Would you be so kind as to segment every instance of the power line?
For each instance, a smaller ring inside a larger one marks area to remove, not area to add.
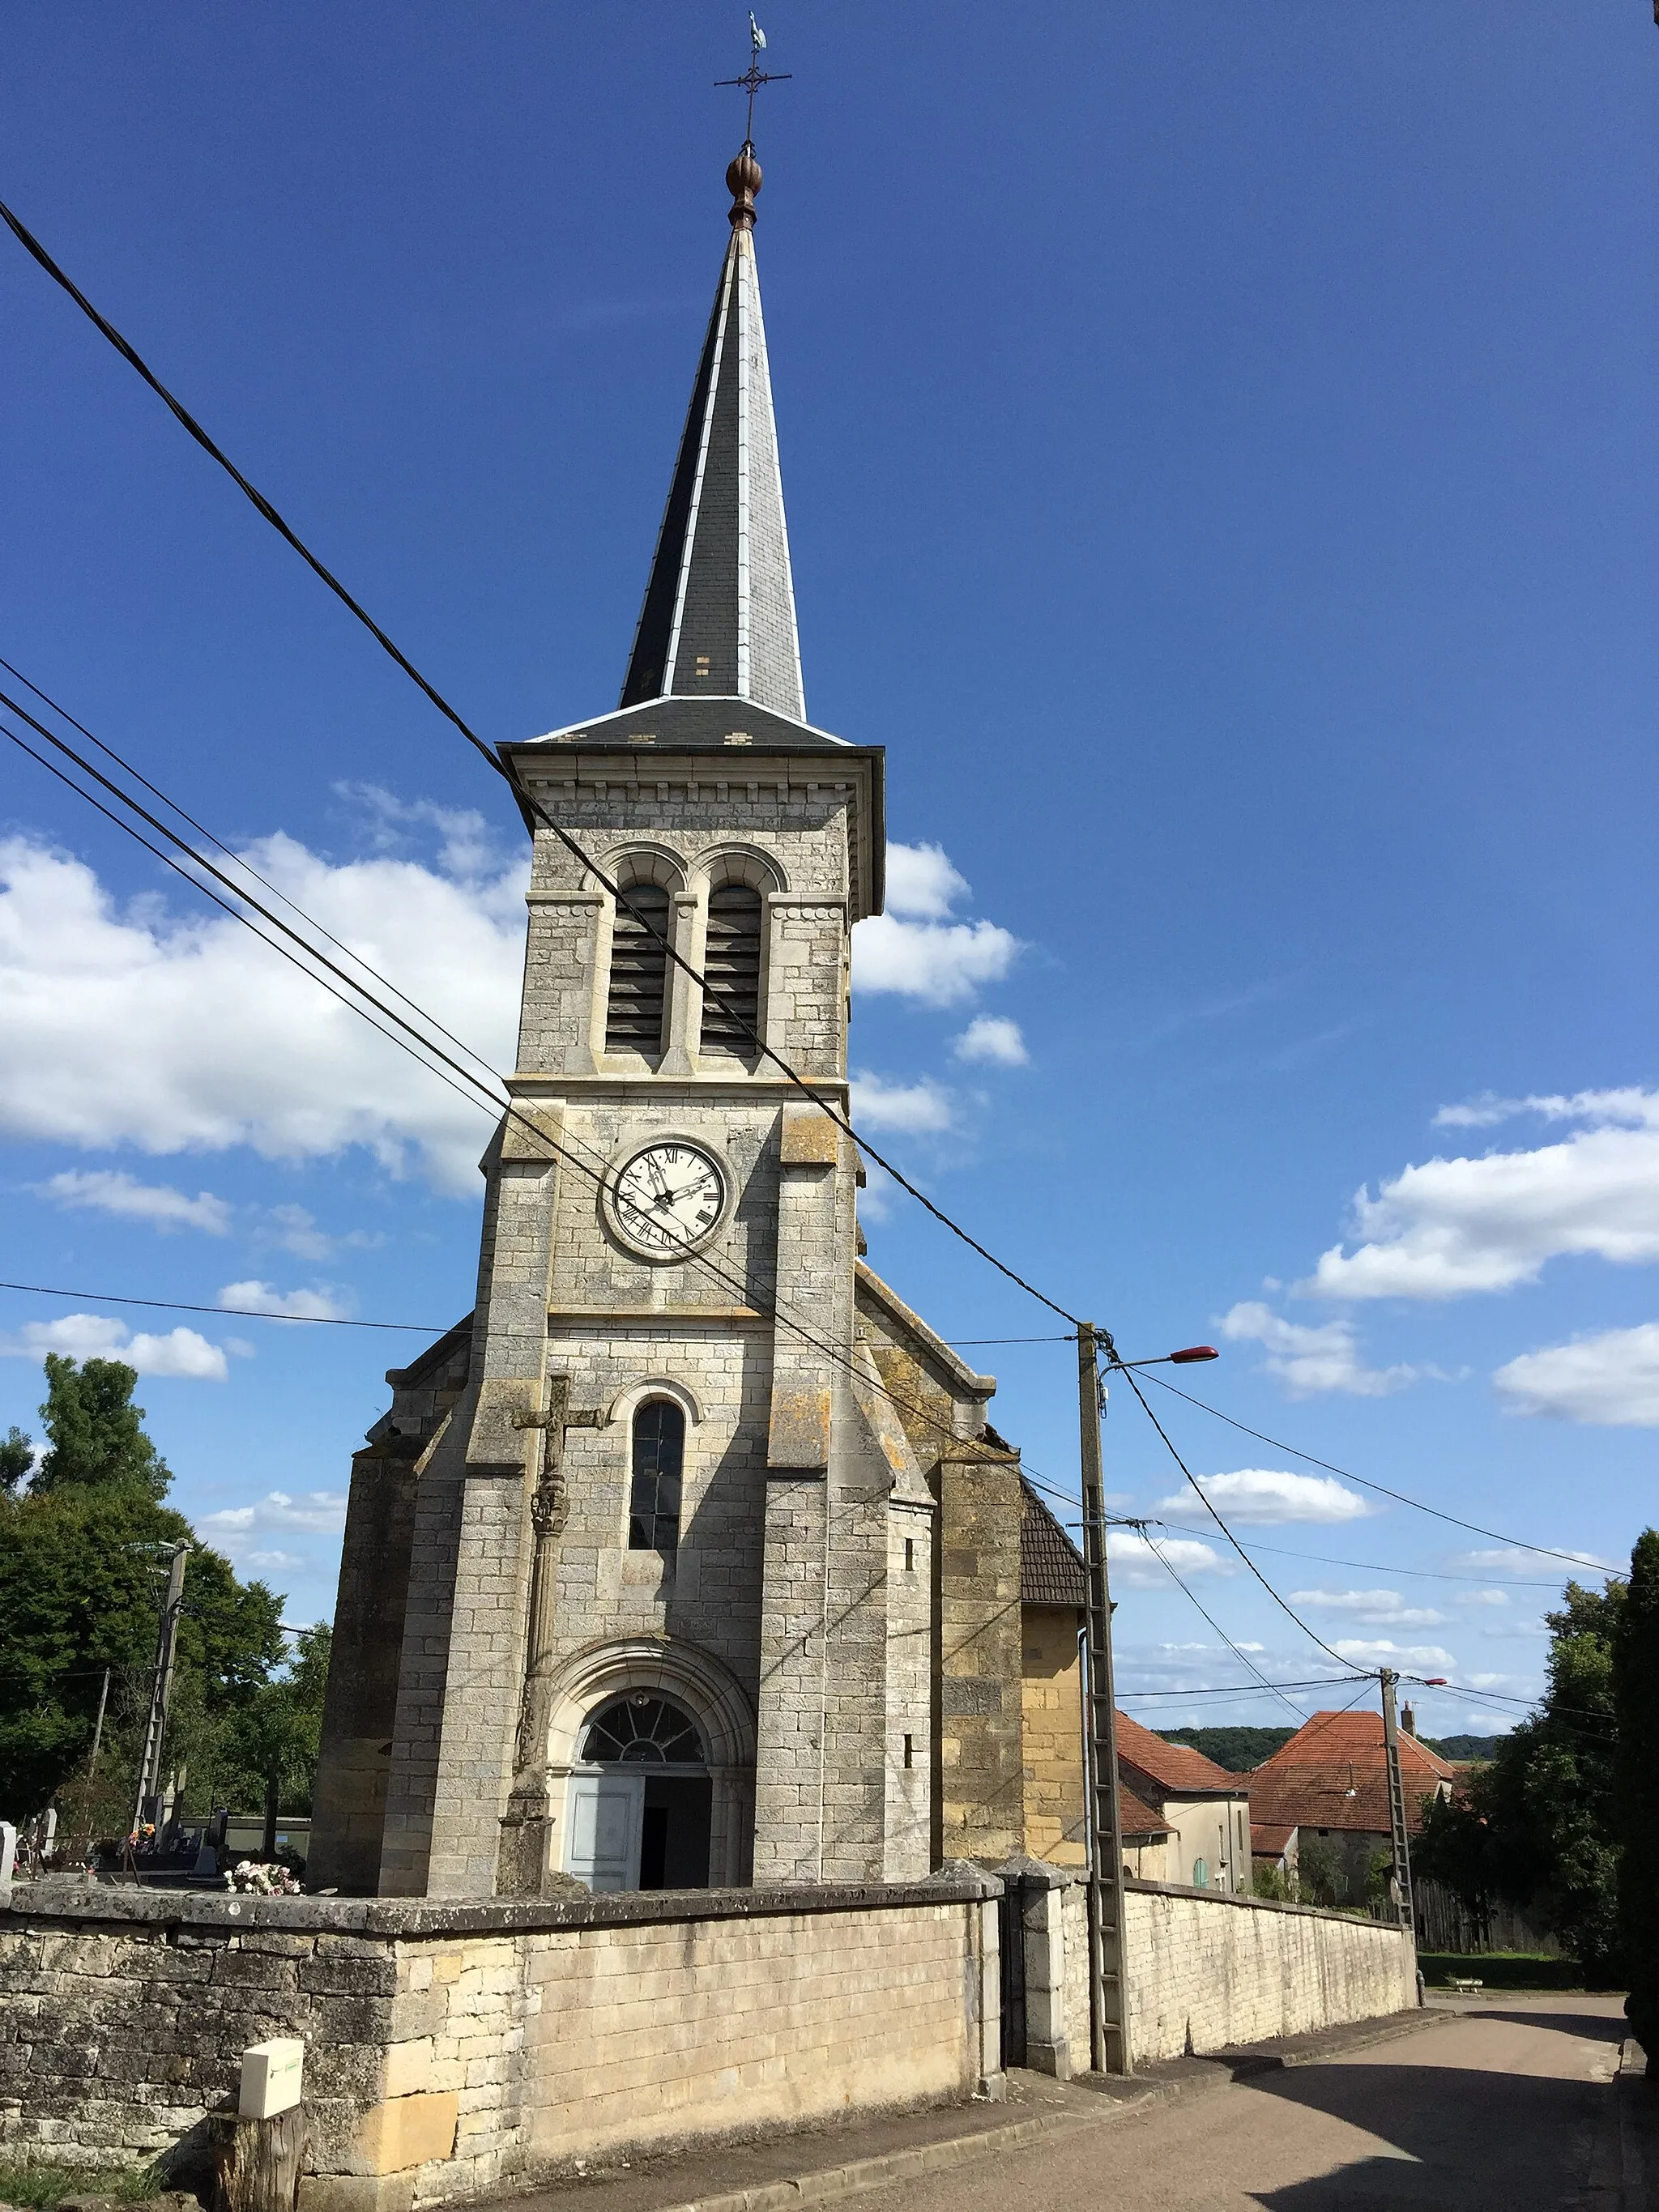
[[[1211,1627],[1249,1672],[1256,1675],[1263,1689],[1273,1692],[1292,1713],[1299,1726],[1305,1723],[1307,1717],[1297,1708],[1285,1692],[1270,1682],[1245,1652],[1228,1637],[1165,1556],[1155,1540],[1147,1535],[1146,1541],[1179,1588]]]
[[[271,1322],[415,1333],[430,1336],[446,1334],[447,1329],[431,1326],[319,1315],[273,1313],[264,1310],[134,1297],[88,1290],[68,1289],[0,1280],[0,1291],[11,1291],[67,1299],[85,1299],[100,1304],[255,1319]]]
[[[1229,1543],[1276,1604],[1310,1639],[1340,1666],[1350,1663],[1304,1622],[1246,1553],[1224,1518],[1205,1494],[1145,1397],[1135,1372],[1118,1364],[1114,1370],[1122,1373],[1164,1443],[1187,1480]]]
[[[1422,1501],[1325,1461],[1255,1429],[1174,1385],[1160,1376],[1150,1375],[1148,1378],[1164,1389],[1245,1434],[1310,1464],[1432,1516],[1507,1546],[1563,1560],[1577,1566],[1603,1572],[1616,1571],[1581,1557],[1504,1534],[1429,1505]]]
[[[1167,1689],[1119,1692],[1120,1698],[1144,1700],[1152,1698],[1180,1698],[1192,1697],[1217,1697],[1259,1696],[1264,1687],[1279,1692],[1347,1685],[1356,1679],[1351,1673],[1339,1676],[1279,1683],[1265,1682],[1190,1689]]]
[[[0,201],[0,216],[33,258],[67,294],[165,404],[195,441],[227,472],[265,521],[274,528],[514,793],[521,807],[540,819],[569,854],[665,951],[666,957],[700,986],[771,1061],[929,1214],[1008,1279],[1076,1328],[1079,1319],[989,1250],[934,1202],[860,1134],[836,1103],[823,1096],[757,1033],[739,1006],[696,968],[573,836],[525,787],[513,766],[485,743],[298,535],[70,278],[15,212]]]
[[[1451,1581],[1461,1585],[1551,1589],[1559,1588],[1559,1582],[1520,1580],[1487,1576],[1460,1576],[1437,1571],[1419,1570],[1386,1563],[1361,1562],[1326,1555],[1317,1555],[1252,1542],[1245,1545],[1240,1540],[1243,1549],[1318,1564],[1338,1565],[1359,1571]],[[1204,1538],[1208,1531],[1161,1521],[1155,1522],[1176,1534]]]
[[[578,1159],[566,1146],[551,1138],[508,1097],[498,1097],[489,1086],[380,1000],[367,987],[317,950],[278,916],[234,884],[179,836],[7,695],[0,691],[0,699],[87,775],[276,928],[328,973],[319,973],[254,925],[246,914],[224,898],[49,761],[15,732],[0,724],[0,732],[55,777],[283,957],[448,1085],[473,1103],[523,1123],[544,1144],[602,1188],[608,1187],[607,1161],[571,1130],[565,1133],[600,1164],[598,1170]],[[897,1396],[878,1381],[873,1384],[836,1346],[825,1343],[776,1304],[761,1310],[763,1317],[775,1319],[867,1388],[872,1388],[950,1442],[958,1442],[953,1431],[925,1409]],[[685,1257],[746,1304],[753,1295],[750,1284],[726,1271],[708,1254],[692,1251],[684,1237]],[[404,1035],[398,1036],[368,1014],[361,1000],[386,1016]],[[99,740],[94,740],[111,759],[127,769],[123,757]],[[312,918],[290,900],[291,909],[309,923]],[[463,1044],[459,1048],[487,1066],[482,1057]],[[405,1000],[423,1020],[428,1018],[413,1000]],[[331,976],[357,995],[346,998]]]

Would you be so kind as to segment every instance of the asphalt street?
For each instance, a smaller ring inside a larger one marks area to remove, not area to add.
[[[994,2212],[1372,2212],[1372,2208],[1445,2208],[1445,2212],[1560,2212],[1559,2208],[1621,2205],[1616,2171],[1608,2171],[1613,2079],[1626,2027],[1619,1998],[1554,1994],[1503,2000],[1347,2057],[1258,2075],[1194,2099],[1177,2099],[1103,2130],[1083,2129],[959,2169],[863,2196],[867,2211]]]

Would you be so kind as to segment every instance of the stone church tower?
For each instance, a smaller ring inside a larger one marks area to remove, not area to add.
[[[884,758],[807,722],[753,234],[760,170],[747,144],[728,172],[731,232],[618,709],[504,750],[525,793],[534,854],[514,1103],[483,1164],[488,1188],[475,1311],[392,1382],[395,1401],[354,1462],[309,1879],[362,1894],[537,1895],[572,1874],[595,1888],[915,1880],[950,1854],[1021,1848],[1019,1548],[1030,1495],[984,1415],[994,1384],[969,1370],[862,1262],[854,1199],[863,1173],[851,1139],[754,1044],[757,1035],[845,1113],[849,931],[882,905]],[[638,911],[630,915],[544,826],[538,808],[562,823]],[[665,955],[641,915],[720,991],[718,1003]]]

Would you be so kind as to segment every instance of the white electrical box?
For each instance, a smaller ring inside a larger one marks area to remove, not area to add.
[[[304,2043],[298,2038],[277,2038],[245,2049],[242,2059],[238,2115],[244,2119],[270,2119],[301,2102]]]

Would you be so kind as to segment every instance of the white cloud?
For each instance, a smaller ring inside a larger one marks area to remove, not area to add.
[[[346,1494],[318,1490],[301,1497],[274,1490],[255,1503],[198,1516],[198,1525],[212,1533],[216,1540],[228,1541],[266,1531],[336,1535],[343,1530],[346,1505]]]
[[[1400,1592],[1386,1589],[1333,1591],[1311,1589],[1291,1592],[1290,1603],[1305,1608],[1339,1613],[1369,1625],[1421,1628],[1447,1625],[1449,1617],[1431,1609],[1409,1607]]]
[[[886,849],[885,907],[892,913],[925,920],[943,921],[951,914],[958,899],[969,894],[970,887],[938,845],[890,842]]]
[[[1316,1326],[1291,1323],[1257,1300],[1237,1303],[1217,1324],[1230,1340],[1259,1341],[1267,1349],[1261,1369],[1284,1382],[1288,1395],[1299,1398],[1332,1390],[1367,1396],[1388,1395],[1430,1371],[1403,1364],[1381,1370],[1366,1367],[1361,1360],[1352,1323],[1340,1319]]]
[[[1018,1024],[1003,1017],[980,1016],[975,1018],[956,1042],[953,1050],[957,1060],[1012,1066],[1029,1065],[1029,1056]]]
[[[1455,1601],[1459,1604],[1472,1607],[1507,1607],[1510,1602],[1508,1592],[1498,1589],[1482,1589],[1457,1594]]]
[[[251,1279],[223,1285],[217,1297],[221,1304],[280,1317],[333,1320],[349,1317],[349,1305],[330,1289],[321,1286],[282,1293],[263,1280]]]
[[[1468,1551],[1457,1556],[1453,1565],[1486,1573],[1509,1573],[1528,1579],[1554,1577],[1565,1581],[1559,1565],[1562,1555],[1567,1559],[1601,1571],[1623,1571],[1619,1566],[1588,1552],[1580,1552],[1563,1544],[1551,1547],[1546,1556],[1522,1547],[1501,1547]]]
[[[263,1247],[283,1251],[304,1260],[319,1262],[342,1249],[369,1249],[386,1243],[384,1233],[355,1231],[337,1236],[319,1229],[312,1213],[297,1204],[286,1203],[270,1207],[253,1232],[255,1243]]]
[[[872,1128],[886,1128],[910,1133],[939,1133],[952,1127],[952,1106],[949,1095],[927,1079],[908,1085],[889,1084],[876,1075],[854,1076],[852,1085],[852,1110],[854,1120]]]
[[[1628,1265],[1659,1259],[1659,1094],[1627,1088],[1516,1101],[1491,1100],[1441,1110],[1440,1126],[1486,1127],[1522,1111],[1585,1125],[1559,1142],[1531,1150],[1443,1158],[1407,1167],[1374,1195],[1362,1188],[1354,1201],[1354,1252],[1336,1245],[1322,1255],[1304,1292],[1346,1299],[1389,1297],[1442,1299],[1534,1281],[1550,1258],[1580,1254]]]
[[[182,1227],[193,1228],[217,1237],[229,1234],[233,1210],[227,1202],[204,1190],[192,1199],[173,1187],[143,1184],[125,1172],[107,1170],[76,1171],[62,1172],[32,1188],[36,1194],[66,1207],[102,1212],[118,1218],[144,1221],[163,1231]]]
[[[1002,980],[1022,947],[1012,933],[988,921],[957,921],[950,919],[957,901],[970,889],[939,847],[889,844],[886,911],[860,922],[852,933],[854,988],[907,996],[939,1007],[959,1004],[984,985]]]
[[[1589,1425],[1659,1428],[1659,1322],[1613,1330],[1519,1356],[1495,1371],[1492,1380],[1508,1413],[1570,1419]]]
[[[1108,1530],[1108,1553],[1113,1575],[1119,1583],[1133,1589],[1172,1588],[1170,1575],[1159,1560],[1160,1553],[1177,1575],[1184,1578],[1207,1573],[1225,1576],[1237,1571],[1236,1560],[1224,1556],[1206,1542],[1160,1536],[1154,1544],[1139,1530],[1113,1528]]]
[[[1269,1525],[1289,1522],[1339,1524],[1365,1516],[1376,1510],[1332,1477],[1270,1470],[1248,1469],[1196,1477],[1200,1487],[1225,1519],[1243,1525]],[[1160,1502],[1160,1510],[1192,1510],[1189,1494],[1181,1491]]]
[[[1437,1671],[1455,1668],[1456,1662],[1452,1655],[1442,1647],[1431,1644],[1401,1645],[1388,1639],[1346,1639],[1338,1638],[1331,1647],[1345,1659],[1364,1668],[1432,1668]]]
[[[441,1188],[471,1194],[489,1121],[230,919],[174,915],[155,897],[119,906],[84,863],[27,838],[0,840],[0,1026],[9,1042],[0,1069],[0,1133],[100,1149],[129,1144],[151,1154],[220,1151],[246,1143],[269,1158],[321,1158],[361,1144],[394,1174],[416,1165]],[[391,856],[334,865],[279,833],[249,849],[252,865],[499,1066],[512,1053],[522,955],[524,865],[516,862],[489,875],[460,871],[479,857],[450,839],[448,873]]]
[[[228,1380],[226,1352],[189,1328],[179,1327],[163,1334],[130,1334],[125,1324],[110,1316],[76,1313],[47,1322],[27,1322],[17,1332],[0,1334],[0,1356],[42,1360],[49,1352],[82,1360],[92,1358],[119,1360],[145,1376],[179,1379]]]

